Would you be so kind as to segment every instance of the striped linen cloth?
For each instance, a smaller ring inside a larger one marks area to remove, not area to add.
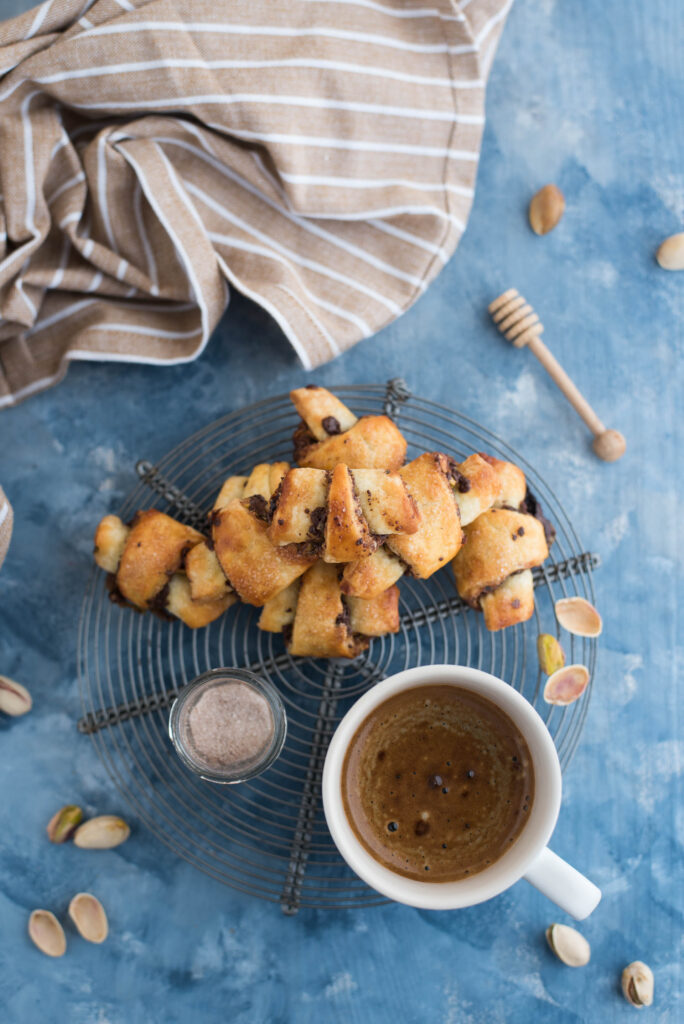
[[[472,200],[484,120],[484,86],[510,0],[195,0],[51,0],[0,27],[0,405],[8,406],[62,378],[71,359],[174,364],[196,358],[228,304],[230,285],[252,298],[276,319],[307,369],[325,362],[392,321],[416,300],[450,257],[465,227]]]

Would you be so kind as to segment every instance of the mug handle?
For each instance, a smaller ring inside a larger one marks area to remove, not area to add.
[[[601,890],[573,867],[546,847],[542,851],[525,873],[523,877],[541,892],[577,920],[582,920],[590,915],[601,900]]]

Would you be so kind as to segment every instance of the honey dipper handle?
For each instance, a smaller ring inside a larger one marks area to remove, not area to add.
[[[544,343],[539,337],[532,337],[528,342],[527,346],[542,364],[570,403],[596,437],[606,432],[606,427],[583,396],[571,379]]]

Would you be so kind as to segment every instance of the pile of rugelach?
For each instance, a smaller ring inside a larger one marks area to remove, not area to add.
[[[369,638],[399,631],[398,581],[405,573],[424,580],[450,562],[460,597],[483,614],[486,627],[494,631],[529,619],[535,608],[531,568],[544,562],[554,535],[518,466],[478,452],[459,463],[443,452],[424,453],[406,464],[406,440],[389,416],[356,416],[325,388],[310,386],[290,392],[301,422],[294,434],[294,469],[286,462],[256,465],[248,476],[231,476],[225,481],[210,513],[207,536],[154,509],[139,511],[128,526],[112,514],[100,521],[95,536],[95,562],[110,574],[110,596],[137,609],[177,617],[193,629],[212,623],[238,600],[262,608],[259,629],[283,634],[289,652],[296,656],[353,658],[368,646]]]

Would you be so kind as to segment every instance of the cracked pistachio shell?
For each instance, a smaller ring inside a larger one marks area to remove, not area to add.
[[[543,694],[544,700],[550,704],[562,706],[566,706],[573,703],[582,696],[589,682],[589,673],[585,666],[577,664],[576,665],[566,666],[553,673],[547,680]]]
[[[75,830],[82,820],[83,814],[81,808],[76,805],[66,805],[58,810],[51,819],[46,828],[47,834],[51,842],[58,844],[63,843],[72,836]]]
[[[69,904],[68,913],[80,934],[87,941],[98,944],[103,942],[108,936],[108,920],[102,904],[91,894],[83,892],[75,895]]]
[[[130,828],[123,819],[112,815],[104,815],[87,820],[77,828],[73,838],[76,846],[86,849],[107,849],[115,847],[124,842],[130,836]]]
[[[652,1005],[654,992],[654,978],[651,969],[644,963],[640,961],[634,961],[623,970],[621,980],[623,993],[627,1001],[637,1008]]]
[[[552,951],[562,962],[571,967],[580,967],[585,965],[590,961],[591,950],[588,941],[576,930],[566,925],[554,923],[546,931],[546,939]]]
[[[32,699],[27,689],[23,686],[15,681],[0,675],[0,711],[13,717],[20,716],[31,710],[32,704]]]
[[[563,598],[555,602],[555,613],[559,624],[569,632],[575,635],[592,638],[599,636],[602,631],[602,619],[596,608],[586,599],[579,597]]]
[[[28,925],[28,932],[31,939],[40,951],[50,957],[60,957],[66,952],[66,939],[64,931],[60,923],[50,911],[38,909],[31,913]]]
[[[540,634],[537,639],[537,649],[540,666],[543,672],[548,675],[552,675],[556,671],[565,666],[565,654],[557,638],[549,634]]]

